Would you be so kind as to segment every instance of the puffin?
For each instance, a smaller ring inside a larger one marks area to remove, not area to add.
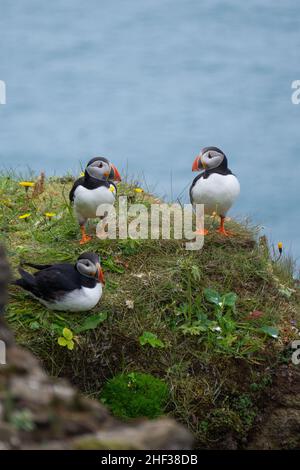
[[[203,148],[200,153],[195,159],[192,166],[192,171],[200,171],[200,174],[194,179],[190,188],[190,199],[192,204],[204,204],[204,213],[209,215],[218,214],[220,218],[220,225],[217,231],[224,236],[230,236],[234,234],[224,229],[225,219],[227,213],[238,197],[240,192],[240,184],[237,178],[228,167],[228,163],[227,158],[223,151],[216,147],[212,146]],[[207,235],[209,231],[205,229],[195,232],[203,235]]]
[[[84,176],[76,180],[70,192],[69,196],[70,202],[74,205],[74,209],[81,231],[81,237],[80,244],[85,244],[93,238],[86,234],[85,225],[89,218],[95,218],[98,206],[102,204],[109,204],[113,205],[115,201],[117,189],[114,182],[121,181],[120,175],[116,167],[107,159],[103,157],[95,157],[89,161],[85,169]]]
[[[33,275],[20,267],[19,269],[20,279],[15,280],[14,284],[22,288],[50,310],[54,310],[75,312],[88,311],[95,307],[99,301],[102,295],[102,290],[105,283],[104,276],[99,257],[96,253],[87,252],[80,255],[74,265],[67,263],[61,263],[45,265],[27,263],[23,264],[37,270]]]

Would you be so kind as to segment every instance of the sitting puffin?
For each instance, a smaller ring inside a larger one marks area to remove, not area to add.
[[[80,226],[82,236],[80,244],[84,244],[91,240],[91,237],[86,234],[85,229],[85,224],[88,218],[96,218],[96,212],[99,205],[104,204],[114,204],[116,195],[116,187],[112,181],[121,181],[121,178],[117,168],[104,157],[97,157],[90,160],[87,165],[85,171],[84,176],[75,181],[69,195],[70,200],[74,205],[75,212]]]
[[[224,153],[216,147],[205,147],[195,159],[192,167],[192,171],[202,171],[194,180],[190,188],[190,199],[192,204],[204,204],[204,213],[211,215],[215,212],[221,217],[220,225],[218,232],[226,236],[230,236],[230,232],[225,230],[224,225],[226,214],[233,204],[239,195],[240,191],[240,185],[237,178],[228,167],[227,159]],[[205,230],[200,233],[205,235],[209,232]]]
[[[87,311],[96,306],[102,295],[102,286],[104,286],[104,277],[100,262],[99,256],[94,253],[83,253],[79,257],[75,265],[64,263],[49,265],[43,265],[28,263],[24,264],[39,270],[33,275],[19,267],[19,271],[21,278],[15,281],[14,284],[21,287],[27,291],[49,309],[74,312]]]

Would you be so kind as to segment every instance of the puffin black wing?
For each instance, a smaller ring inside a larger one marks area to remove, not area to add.
[[[14,281],[14,284],[30,292],[37,297],[39,297],[39,292],[36,283],[35,277],[21,268],[18,269],[21,278]]]
[[[85,177],[80,177],[82,178],[77,179],[73,185],[73,186],[69,194],[69,198],[71,203],[75,202],[74,201],[74,195],[75,191],[79,185],[84,185],[85,181]]]
[[[81,287],[81,279],[80,275],[71,264],[57,264],[41,270],[37,272],[33,275],[20,268],[19,271],[21,278],[14,282],[15,284],[30,292],[37,297],[46,300],[54,300],[61,297],[65,294]]]
[[[51,266],[52,268],[52,264],[47,265],[31,263],[27,262],[23,262],[22,264],[21,262],[22,266],[27,266],[31,267],[35,269],[41,270],[50,268]]]
[[[192,190],[198,180],[202,177],[203,177],[204,173],[203,171],[202,173],[198,174],[194,179],[191,185],[189,190],[190,200],[191,204],[193,204],[192,195]]]
[[[72,265],[68,264],[59,264],[51,266],[49,269],[45,269],[34,274],[35,279],[38,290],[42,299],[48,300],[55,299],[60,297],[64,294],[80,288],[81,286],[81,276],[75,269]]]

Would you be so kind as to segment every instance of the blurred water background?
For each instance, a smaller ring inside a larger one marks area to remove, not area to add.
[[[202,146],[218,145],[228,156],[231,168],[239,177],[242,189],[240,199],[231,213],[242,218],[249,215],[255,223],[262,224],[273,242],[282,241],[295,257],[300,257],[300,212],[299,208],[300,144],[300,105],[293,105],[291,83],[300,78],[299,62],[300,40],[300,2],[296,0],[163,0],[54,0],[50,1],[30,0],[22,1],[0,0],[0,79],[7,83],[7,105],[0,105],[0,168],[11,168],[24,174],[28,167],[38,172],[43,168],[48,175],[61,175],[69,171],[78,174],[80,161],[85,162],[94,155],[106,155],[122,170],[139,178],[160,195],[172,200],[182,193],[183,200],[188,201],[188,189],[183,191],[195,175],[190,172],[193,159]]]

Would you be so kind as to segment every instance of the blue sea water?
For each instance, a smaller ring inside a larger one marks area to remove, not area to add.
[[[298,0],[149,0],[30,0],[22,1],[0,0],[0,79],[7,83],[7,105],[0,105],[0,166],[23,172],[29,167],[38,172],[43,169],[50,175],[79,171],[79,161],[85,162],[94,155],[107,155],[120,169],[145,180],[150,188],[170,199],[180,194],[193,178],[191,167],[194,157],[203,146],[218,145],[227,154],[231,168],[239,177],[242,189],[239,201],[231,213],[241,217],[250,216],[255,223],[263,224],[274,242],[282,241],[295,257],[300,257],[299,177],[300,173],[300,105],[291,104],[292,82],[300,78],[299,60],[300,40],[300,4]],[[182,195],[187,201],[188,189]]]

